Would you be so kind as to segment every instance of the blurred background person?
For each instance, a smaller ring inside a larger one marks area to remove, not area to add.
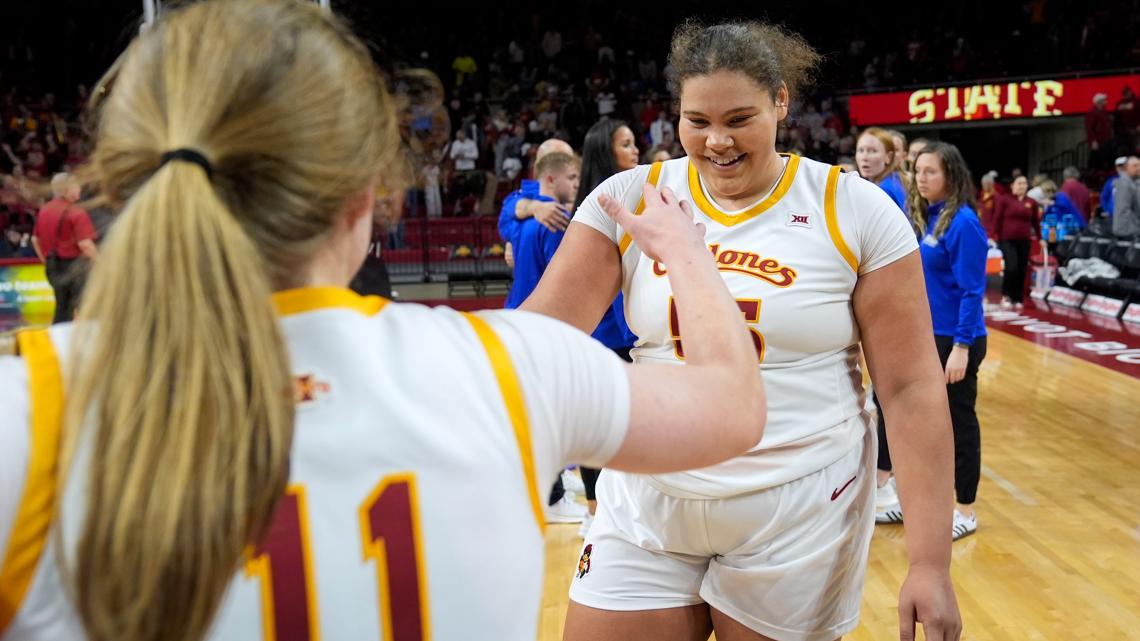
[[[47,278],[54,291],[56,304],[53,323],[67,322],[74,318],[89,265],[97,256],[95,228],[86,210],[76,204],[81,194],[80,184],[68,174],[61,173],[54,176],[51,183],[53,197],[38,212],[32,239],[32,245],[37,256],[44,262]]]
[[[1041,208],[1035,200],[1028,197],[1028,180],[1021,175],[1010,184],[1010,194],[999,196],[994,207],[991,238],[999,244],[1004,261],[1001,308],[1006,309],[1022,309],[1032,240],[1037,237],[1042,215]]]

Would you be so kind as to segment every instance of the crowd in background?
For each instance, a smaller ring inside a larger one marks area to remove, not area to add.
[[[548,138],[560,138],[580,149],[586,130],[601,119],[620,119],[632,128],[645,161],[681,155],[666,58],[667,39],[678,15],[708,15],[708,9],[692,1],[672,12],[637,12],[590,1],[537,12],[530,4],[506,2],[496,20],[474,5],[441,12],[406,2],[374,7],[346,4],[334,7],[365,32],[374,31],[377,56],[411,100],[411,114],[405,123],[409,168],[416,186],[405,205],[406,216],[489,215],[533,168],[534,149]],[[923,20],[913,20],[902,3],[895,11],[888,2],[873,14],[847,14],[845,20],[798,22],[791,10],[788,23],[829,54],[814,94],[802,97],[778,133],[778,149],[853,168],[858,129],[851,126],[838,92],[960,80],[1124,67],[1139,62],[1140,11],[1129,11],[1135,0],[1089,2],[1035,0],[989,6],[983,14],[967,3],[930,8]],[[49,176],[79,164],[89,151],[83,112],[86,88],[65,90],[51,81],[88,82],[98,75],[91,61],[107,55],[69,40],[55,48],[36,35],[34,9],[25,7],[11,17],[20,34],[1,52],[7,70],[1,75],[3,152],[0,156],[0,229],[30,230],[30,217],[46,198]],[[1133,96],[1124,95],[1099,101],[1086,121],[1091,165],[1108,169],[1113,159],[1140,144],[1140,113]],[[101,40],[107,52],[130,34],[138,9],[124,10],[120,19],[103,11],[100,24],[113,35]],[[92,21],[79,7],[48,33],[74,33],[77,21]],[[41,68],[64,69],[50,77],[36,71]],[[407,69],[431,70],[437,81]]]

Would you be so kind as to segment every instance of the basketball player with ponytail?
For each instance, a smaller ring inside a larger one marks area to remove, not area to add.
[[[399,139],[393,102],[364,45],[337,20],[309,4],[287,0],[230,0],[193,3],[169,13],[131,45],[104,81],[92,171],[119,217],[93,273],[77,322],[19,335],[19,356],[0,361],[0,639],[168,640],[225,639],[533,639],[541,593],[543,546],[540,493],[569,462],[651,473],[710,465],[746,450],[763,433],[765,401],[759,373],[747,356],[751,338],[701,239],[701,230],[670,195],[647,190],[645,216],[630,221],[612,201],[607,207],[671,271],[680,315],[695,338],[689,367],[628,366],[582,333],[534,315],[506,311],[475,316],[357,296],[346,288],[368,251],[376,193],[398,193]],[[698,408],[717,408],[710,423]]]

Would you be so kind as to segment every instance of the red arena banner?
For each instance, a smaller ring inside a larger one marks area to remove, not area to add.
[[[1140,95],[1140,75],[1117,75],[1073,80],[1043,80],[917,89],[913,91],[858,95],[851,96],[849,109],[852,122],[860,126],[898,124],[919,124],[1007,119],[1026,119],[1081,115],[1091,110],[1093,97],[1098,93],[1108,94],[1110,110],[1120,96],[1123,87],[1129,86]]]

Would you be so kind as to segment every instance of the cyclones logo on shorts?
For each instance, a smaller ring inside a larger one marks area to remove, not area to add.
[[[592,544],[587,544],[584,549],[578,563],[577,578],[581,579],[590,572],[591,564]]]

